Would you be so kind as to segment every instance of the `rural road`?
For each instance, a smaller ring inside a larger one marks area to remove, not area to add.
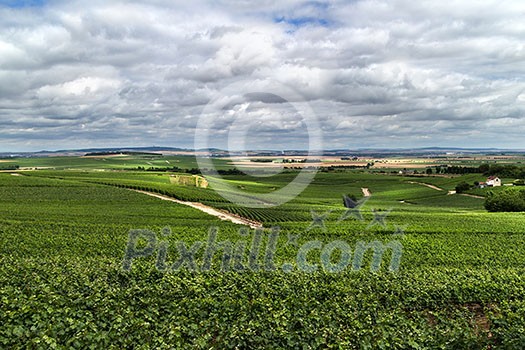
[[[197,209],[206,213],[213,216],[217,217],[222,220],[230,221],[236,224],[248,225],[252,228],[259,228],[263,226],[262,223],[256,221],[241,217],[237,215],[222,211],[203,204],[198,202],[193,202],[183,201],[170,197],[150,192],[139,190],[133,190],[133,191],[154,197],[160,199],[173,202],[191,207]]]
[[[371,195],[371,193],[369,189],[367,188],[361,188],[363,193],[364,197],[370,197]]]
[[[413,184],[417,184],[428,187],[435,190],[439,191],[443,191],[443,189],[433,185],[425,183],[417,182],[416,182],[411,181],[407,183]]]
[[[417,184],[422,185],[433,189],[435,190],[442,191],[444,190],[436,186],[429,184],[417,182],[408,182],[412,184]],[[475,195],[467,194],[461,194],[459,195],[470,197],[472,198],[485,199],[485,197]],[[456,191],[448,191],[447,195],[453,195],[457,194]]]
[[[476,195],[462,193],[461,195],[460,193],[460,195],[468,197],[481,199],[485,199],[485,197]]]

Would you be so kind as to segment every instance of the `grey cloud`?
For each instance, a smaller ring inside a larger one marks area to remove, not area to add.
[[[429,1],[414,2],[409,0],[317,1],[274,0],[252,1],[134,1],[125,3],[55,0],[42,7],[19,9],[0,7],[0,123],[1,127],[0,150],[59,148],[85,146],[166,144],[191,147],[197,119],[209,103],[216,103],[216,120],[217,142],[225,145],[229,124],[240,115],[254,124],[250,142],[265,147],[270,141],[276,147],[289,149],[305,143],[304,125],[292,111],[283,107],[288,96],[280,96],[270,81],[277,80],[301,94],[288,102],[297,103],[308,102],[317,115],[329,147],[418,146],[512,146],[521,148],[525,121],[525,48],[524,3],[518,0],[503,2],[466,0],[452,4]],[[255,86],[262,94],[251,99],[251,107],[243,110],[242,94]],[[236,83],[241,91],[225,96],[225,88]],[[505,140],[498,138],[504,132]]]

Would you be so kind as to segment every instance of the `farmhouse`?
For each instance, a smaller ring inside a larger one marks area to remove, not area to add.
[[[488,178],[487,179],[486,184],[487,186],[498,187],[502,185],[501,179],[499,177],[491,176]]]

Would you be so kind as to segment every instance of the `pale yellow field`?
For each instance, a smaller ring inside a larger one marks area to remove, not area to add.
[[[341,160],[340,157],[326,156],[299,156],[281,157],[271,156],[249,157],[242,157],[230,157],[231,162],[229,164],[246,167],[255,168],[269,168],[292,167],[296,167],[300,168],[313,166],[318,167],[343,166],[365,166],[369,163],[374,163],[374,168],[425,168],[432,165],[441,164],[443,160],[433,160],[418,158],[397,158],[393,159],[389,158],[360,158],[357,160]],[[298,163],[290,163],[274,162],[270,163],[260,162],[252,162],[251,159],[268,159],[279,160],[284,158],[287,159],[301,160],[306,159],[315,160],[319,160],[318,162]]]

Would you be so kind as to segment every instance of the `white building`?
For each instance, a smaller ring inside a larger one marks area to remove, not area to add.
[[[490,176],[487,180],[486,185],[488,186],[497,187],[502,186],[502,183],[500,178],[494,176]]]

